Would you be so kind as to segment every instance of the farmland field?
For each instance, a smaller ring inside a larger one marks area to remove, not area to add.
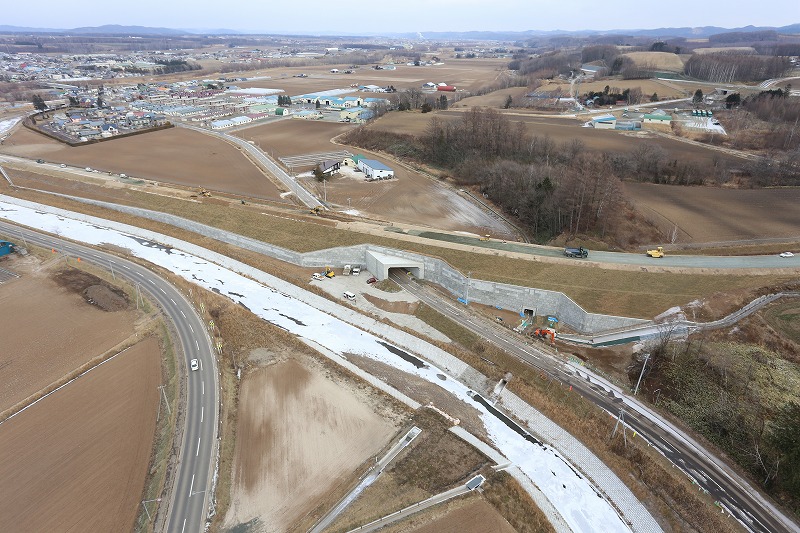
[[[0,335],[4,345],[0,353],[0,411],[7,409],[42,389],[123,341],[133,334],[134,312],[125,310],[107,312],[87,303],[80,293],[83,289],[80,281],[58,284],[44,272],[35,270],[32,264],[26,268],[22,259],[18,259],[12,267],[23,275],[19,279],[0,285],[0,306],[14,312],[5,312],[0,323]]]
[[[89,167],[104,172],[125,173],[132,177],[168,182],[193,187],[204,187],[232,193],[274,200],[280,199],[278,190],[263,173],[236,148],[210,136],[180,128],[164,130],[77,147],[70,147],[24,128],[20,128],[3,144],[2,151],[9,154],[83,167]]]
[[[753,190],[725,189],[702,187],[689,187],[636,183],[626,183],[625,188],[629,197],[634,200],[638,210],[653,221],[668,235],[677,224],[679,231],[678,242],[706,242],[774,237],[797,237],[800,233],[800,188],[757,189]]]
[[[645,68],[653,68],[667,71],[682,72],[684,67],[683,62],[679,56],[673,53],[661,52],[630,52],[621,55],[631,59],[637,66]]]
[[[303,518],[320,503],[322,498],[346,478],[360,465],[379,451],[396,431],[392,423],[375,412],[363,392],[357,392],[343,383],[326,377],[323,369],[291,359],[253,371],[243,379],[240,396],[232,500],[225,522],[228,527],[253,521],[262,524],[264,532],[285,531]]]
[[[714,160],[727,162],[734,168],[742,163],[742,159],[703,147],[655,135],[645,131],[634,133],[610,130],[600,130],[579,127],[584,122],[571,118],[545,117],[513,110],[503,111],[511,122],[522,122],[530,135],[547,136],[559,145],[578,139],[588,151],[627,153],[646,143],[663,149],[668,160],[674,159],[686,163],[690,162],[701,168],[710,166]],[[369,127],[379,130],[401,132],[419,135],[425,131],[430,121],[434,116],[443,120],[459,120],[463,111],[449,110],[426,114],[411,112],[391,112],[379,119]]]
[[[260,87],[281,89],[291,96],[333,89],[348,89],[352,84],[363,85],[394,86],[399,89],[408,88],[418,88],[428,81],[453,85],[459,89],[474,91],[490,83],[496,78],[500,71],[505,70],[508,63],[508,59],[458,59],[442,57],[444,64],[431,66],[410,66],[398,63],[395,70],[376,70],[368,66],[360,66],[352,70],[354,74],[331,73],[330,69],[348,70],[347,64],[265,69],[247,75],[251,77],[270,77],[265,79],[237,82],[237,86],[244,88]],[[303,73],[308,78],[296,78],[292,76]],[[370,92],[369,96],[382,96]]]
[[[138,512],[152,445],[159,397],[157,386],[160,382],[160,358],[158,340],[149,338],[0,425],[0,447],[6,460],[0,462],[0,512],[5,530],[24,532],[62,531],[69,532],[102,531],[130,531]]]

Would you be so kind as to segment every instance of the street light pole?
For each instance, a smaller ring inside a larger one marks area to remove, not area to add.
[[[471,271],[469,271],[468,274],[466,282],[466,287],[464,301],[465,299],[465,304],[468,304],[469,300],[469,292],[471,280]]]
[[[634,390],[633,393],[634,397],[637,394],[645,369],[647,363],[650,356],[649,352],[648,354],[646,354],[641,372]]]

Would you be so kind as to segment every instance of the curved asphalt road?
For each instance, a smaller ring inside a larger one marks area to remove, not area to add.
[[[71,257],[78,257],[107,270],[113,269],[114,274],[140,286],[155,301],[173,323],[185,357],[184,372],[188,372],[186,415],[179,461],[166,530],[170,532],[204,532],[216,450],[218,411],[218,379],[215,356],[203,321],[178,289],[151,271],[137,264],[100,251],[0,221],[0,229],[13,237],[23,235],[28,242],[47,248],[52,248]],[[202,366],[197,372],[188,371],[189,359],[197,358]]]
[[[571,367],[555,357],[524,342],[512,333],[489,322],[469,314],[463,307],[433,295],[413,280],[395,271],[389,276],[421,301],[519,359],[544,372],[554,379],[572,386],[574,390],[601,408],[616,416],[623,410],[625,424],[654,446],[672,462],[694,478],[700,487],[706,490],[751,531],[760,533],[797,532],[799,528],[773,504],[751,487],[749,483],[725,465],[699,444],[669,423],[617,388],[588,375],[584,370]]]

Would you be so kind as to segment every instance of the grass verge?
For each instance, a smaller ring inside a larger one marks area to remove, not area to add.
[[[483,488],[483,496],[509,523],[518,533],[547,533],[556,532],[543,512],[533,502],[530,497],[513,477],[506,472],[494,472],[486,481]]]
[[[134,531],[147,532],[156,530],[159,518],[166,520],[166,513],[159,512],[155,509],[166,509],[169,505],[163,501],[165,486],[171,458],[176,448],[176,423],[179,411],[178,401],[179,397],[180,381],[178,370],[177,357],[168,326],[160,320],[155,330],[158,336],[162,354],[162,386],[163,394],[160,399],[159,415],[151,455],[150,467],[142,495],[143,505],[148,505],[147,511],[142,506],[134,524]],[[168,403],[164,405],[164,395]],[[162,499],[162,502],[152,501]]]
[[[759,276],[748,273],[718,275],[714,274],[626,271],[542,262],[534,259],[521,259],[434,246],[427,244],[395,240],[390,238],[352,232],[317,224],[312,220],[300,221],[281,216],[266,216],[248,206],[204,204],[135,191],[116,192],[116,196],[105,190],[99,199],[173,214],[301,252],[366,243],[398,248],[440,258],[461,271],[471,271],[474,278],[564,292],[588,311],[615,315],[650,318],[666,309],[719,292],[734,290],[752,290],[786,281],[790,277],[770,274]],[[212,249],[239,259],[240,254],[216,241],[160,223],[33,191],[14,191],[0,185],[0,189],[19,197],[126,223],[172,235]],[[254,265],[262,269],[263,260]],[[87,192],[85,196],[97,196]]]

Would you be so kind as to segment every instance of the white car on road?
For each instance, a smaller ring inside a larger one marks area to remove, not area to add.
[[[779,253],[779,257],[784,258],[789,258],[794,256],[795,255],[791,252],[786,251],[788,252]]]
[[[190,362],[190,367],[192,371],[196,371],[199,370],[199,363],[198,359],[192,359]]]

